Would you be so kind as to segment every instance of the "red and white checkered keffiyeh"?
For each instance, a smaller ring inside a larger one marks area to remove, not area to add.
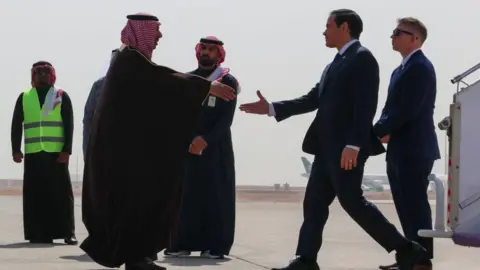
[[[36,87],[35,84],[34,79],[35,73],[37,69],[46,69],[44,68],[50,69],[50,85],[55,85],[56,79],[56,72],[54,67],[50,65],[46,64],[44,65],[40,65],[34,66],[31,70],[31,85],[34,89]]]
[[[216,44],[215,46],[217,49],[219,53],[219,57],[217,63],[216,62],[217,67],[210,75],[207,79],[207,80],[212,81],[216,81],[216,80],[220,81],[224,76],[230,73],[230,69],[225,67],[222,67],[221,64],[225,61],[226,55],[226,51],[223,45],[220,45]],[[199,60],[201,55],[201,47],[203,43],[201,42],[200,42],[196,44],[195,48],[196,56],[197,60]],[[208,36],[202,39],[213,41],[220,41],[217,37],[213,36]],[[239,94],[241,90],[241,88],[237,80],[235,78],[235,82],[237,85],[237,94]]]
[[[159,29],[160,24],[158,21],[148,20],[128,20],[126,25],[121,32],[121,42],[124,44],[135,48],[139,51],[146,57],[149,59],[152,57],[153,51],[156,47],[158,41],[161,36]],[[135,15],[151,15],[146,13],[138,13]]]
[[[215,45],[219,53],[219,58],[216,64],[219,65],[224,62],[226,56],[226,52],[223,46],[219,45]],[[196,44],[195,49],[197,60],[200,58],[201,52],[201,43],[200,42]],[[205,39],[215,41],[220,41],[217,37],[213,36],[208,36],[203,39]]]

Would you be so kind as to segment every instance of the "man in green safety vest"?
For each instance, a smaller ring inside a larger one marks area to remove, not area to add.
[[[51,243],[56,239],[64,239],[65,243],[71,245],[76,245],[74,218],[74,201],[68,166],[72,148],[73,130],[73,110],[71,100],[65,91],[54,87],[56,78],[54,68],[50,63],[42,61],[33,64],[31,71],[32,88],[20,94],[17,100],[14,111],[11,130],[11,139],[13,160],[17,163],[21,163],[24,158],[23,199],[24,238],[31,243]],[[24,149],[25,155],[21,152],[22,128],[24,135]]]

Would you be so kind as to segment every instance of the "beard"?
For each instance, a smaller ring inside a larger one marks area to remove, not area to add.
[[[206,56],[200,56],[198,62],[199,60],[199,64],[202,66],[208,67],[213,66],[215,65],[217,61],[216,59],[212,59]]]
[[[51,86],[49,82],[47,81],[39,81],[35,83],[36,87],[36,88],[41,89],[49,89]]]

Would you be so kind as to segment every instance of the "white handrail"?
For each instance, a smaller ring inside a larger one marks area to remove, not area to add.
[[[446,214],[445,191],[445,186],[443,181],[434,174],[430,174],[428,177],[428,180],[435,183],[436,199],[436,208],[434,228],[433,230],[422,230],[424,229],[418,231],[418,235],[422,237],[437,238],[452,238],[453,232],[446,230]]]
[[[480,63],[467,70],[461,74],[460,74],[456,76],[452,79],[451,78],[451,83],[454,84],[462,81],[463,79],[479,69],[480,69]]]

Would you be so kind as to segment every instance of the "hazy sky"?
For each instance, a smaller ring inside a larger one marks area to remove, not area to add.
[[[75,112],[75,125],[74,152],[71,159],[71,173],[83,171],[81,148],[83,108],[92,83],[101,75],[110,56],[110,51],[120,45],[120,32],[126,21],[125,15],[142,11],[153,13],[161,19],[163,36],[153,58],[155,62],[182,71],[189,71],[197,67],[193,48],[201,36],[215,35],[224,41],[227,53],[225,64],[239,80],[243,90],[238,99],[240,103],[256,100],[255,90],[261,89],[266,98],[273,101],[297,97],[306,93],[319,79],[323,69],[333,58],[336,52],[324,46],[323,32],[329,11],[339,8],[355,9],[365,22],[361,42],[373,52],[381,66],[381,86],[378,114],[384,105],[390,73],[401,61],[400,56],[391,50],[390,35],[396,24],[396,18],[404,16],[417,16],[429,27],[429,36],[423,50],[436,67],[438,86],[436,120],[440,120],[448,114],[448,107],[456,87],[448,82],[454,76],[476,64],[480,59],[477,12],[479,4],[473,0],[441,1],[391,1],[387,0],[303,1],[245,0],[241,1],[223,0],[181,0],[169,1],[147,0],[129,1],[123,0],[77,1],[46,0],[42,1],[18,0],[0,2],[0,32],[3,42],[0,52],[3,92],[0,102],[0,123],[3,127],[0,131],[0,178],[21,178],[24,166],[13,163],[11,156],[10,127],[14,104],[19,94],[30,87],[30,66],[37,60],[49,60],[57,70],[57,86],[66,90],[72,98]],[[280,124],[267,117],[246,115],[237,110],[233,126],[233,135],[236,157],[237,183],[266,185],[289,182],[294,185],[304,185],[307,180],[299,175],[303,172],[301,145],[302,139],[315,113],[294,117]],[[385,170],[384,155],[368,160],[366,173],[383,174]],[[444,160],[438,160],[433,171],[444,174]],[[439,131],[438,136],[443,156],[445,134]]]

